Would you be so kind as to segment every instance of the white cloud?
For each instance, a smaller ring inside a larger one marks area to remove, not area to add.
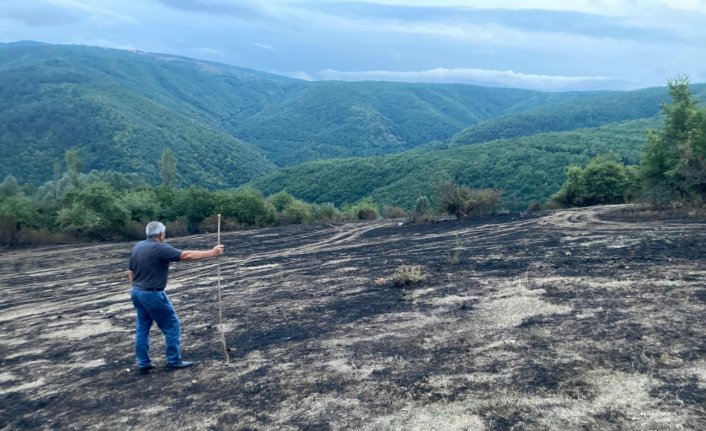
[[[222,50],[206,47],[195,47],[190,50],[200,56],[206,56],[212,58],[224,57],[227,53]]]
[[[302,71],[298,71],[285,73],[281,73],[274,71],[273,73],[284,75],[293,78],[309,81],[313,81],[317,80],[313,75]],[[320,79],[324,79],[326,78],[322,78]]]
[[[562,11],[569,11],[609,16],[630,16],[639,15],[646,10],[668,9],[681,10],[706,14],[706,0],[650,0],[646,1],[622,0],[575,0],[571,1],[561,0],[504,0],[500,2],[493,0],[369,0],[373,3],[403,6],[426,7],[462,7],[486,9],[533,10]]]
[[[74,38],[66,43],[70,44],[83,45],[102,47],[107,48],[126,50],[139,50],[140,48],[134,45],[120,43],[109,39],[101,38],[94,38],[90,39],[80,38]]]
[[[516,44],[526,39],[525,32],[517,31],[510,28],[499,25],[492,24],[482,25],[456,25],[441,23],[406,23],[390,21],[377,21],[370,26],[370,31],[381,32],[388,32],[402,34],[412,34],[426,36],[440,37],[481,44],[505,45]],[[358,23],[352,25],[353,27],[361,25]]]
[[[366,71],[341,71],[330,69],[322,70],[313,74],[306,74],[302,72],[293,73],[287,75],[310,80],[374,81],[422,82],[435,83],[462,83],[480,85],[510,87],[550,91],[605,89],[630,89],[639,87],[638,83],[602,76],[571,76],[528,74],[518,72],[511,70],[490,70],[471,68],[437,68],[428,70],[399,72],[395,71],[378,70]]]
[[[268,44],[256,42],[252,43],[257,47],[262,48],[268,50],[274,50],[274,47]]]
[[[106,3],[105,7],[101,7],[95,6],[95,3],[101,3],[100,1],[90,4],[87,2],[75,0],[41,0],[40,2],[56,7],[83,13],[90,17],[93,21],[99,21],[105,23],[117,22],[128,23],[136,23],[137,21],[134,17],[121,13],[115,11],[114,5],[110,3]]]
[[[666,80],[685,73],[700,82],[706,75],[704,66],[706,31],[706,0],[502,0],[279,0],[260,2],[231,0],[0,0],[0,41],[35,40],[53,43],[74,43],[175,54],[223,62],[264,71],[298,70],[288,75],[303,79],[386,79],[468,83],[553,89],[575,88],[617,88],[664,84]],[[428,6],[429,10],[391,6]]]

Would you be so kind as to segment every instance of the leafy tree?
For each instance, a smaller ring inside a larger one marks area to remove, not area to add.
[[[282,225],[293,224],[303,224],[310,223],[313,218],[312,206],[303,201],[295,199],[280,212],[276,215],[278,224]]]
[[[75,188],[79,188],[79,178],[82,166],[82,163],[77,151],[72,149],[66,151],[65,156],[65,162],[68,169],[68,178],[69,178],[71,187]]]
[[[78,239],[87,238],[100,238],[103,234],[107,232],[107,223],[99,214],[92,210],[84,207],[78,203],[74,203],[60,209],[57,216],[57,221],[59,226],[63,231],[74,234]]]
[[[439,195],[438,205],[441,211],[454,215],[459,220],[465,217],[475,215],[489,214],[497,212],[500,207],[500,199],[501,195],[500,191],[491,189],[473,189],[463,186],[458,186],[449,181],[443,181],[437,184],[437,191]]]
[[[604,204],[613,204],[624,203],[631,191],[635,186],[635,181],[630,170],[617,160],[615,156],[610,154],[593,158],[584,169],[577,166],[572,166],[567,169],[567,178],[562,187],[551,199],[564,206],[588,206]]]
[[[690,113],[690,117],[688,121],[688,132],[682,141],[678,145],[680,155],[676,170],[684,178],[685,186],[689,191],[699,197],[702,201],[706,201],[706,108],[701,109],[693,109]]]
[[[316,222],[331,222],[335,221],[338,214],[336,207],[331,203],[324,203],[322,204],[315,204],[311,205],[312,211],[312,220]]]
[[[161,186],[150,190],[155,194],[157,205],[160,210],[156,218],[171,221],[175,220],[179,216],[175,203],[180,192],[179,191]]]
[[[61,163],[57,160],[53,165],[53,172],[52,187],[54,202],[55,206],[59,201],[59,196],[61,188],[60,183],[62,172]]]
[[[110,170],[106,171],[98,171],[94,170],[88,174],[81,176],[81,184],[83,185],[93,183],[103,183],[110,187],[113,191],[120,192],[143,187],[147,185],[143,178],[134,173],[122,173]]]
[[[294,197],[285,191],[280,191],[268,197],[268,201],[273,205],[276,211],[280,212],[284,211],[286,207],[294,203],[295,199]]]
[[[59,211],[57,219],[59,225],[63,230],[76,234],[79,238],[84,237],[92,239],[112,239],[126,226],[130,218],[130,213],[122,204],[112,189],[104,183],[93,183],[80,190],[73,190],[62,200],[62,207]]]
[[[172,148],[166,148],[161,154],[159,162],[159,168],[162,187],[171,188],[175,185],[176,176],[177,172],[177,161],[171,149]]]
[[[176,216],[185,216],[187,223],[187,231],[191,234],[199,233],[200,223],[207,217],[213,214],[215,209],[215,200],[213,195],[205,189],[197,186],[192,186],[187,189],[181,190],[177,193],[176,198],[173,205]]]
[[[160,204],[155,189],[145,188],[140,189],[133,189],[124,193],[120,199],[121,204],[130,214],[131,220],[142,223],[151,221],[159,218],[160,210]]]
[[[0,201],[0,234],[1,242],[13,246],[18,243],[20,231],[23,227],[34,226],[38,223],[40,216],[37,208],[34,204],[31,199],[21,194],[14,194],[11,196],[4,196]],[[7,183],[4,180],[3,184]]]
[[[664,122],[660,131],[649,131],[647,143],[643,150],[642,160],[640,172],[648,197],[655,201],[664,203],[676,199],[682,199],[697,196],[702,199],[706,197],[706,110],[699,107],[690,93],[688,78],[679,78],[668,83],[672,100],[671,104],[662,103]]]
[[[438,204],[441,211],[453,215],[459,220],[469,215],[469,204],[471,191],[470,188],[457,186],[449,181],[444,181],[437,184],[437,191],[439,195],[439,199]]]
[[[231,218],[246,226],[265,226],[274,222],[275,214],[275,209],[271,204],[267,203],[262,194],[257,190],[250,188],[245,188],[230,192],[218,192],[216,198],[217,202],[216,207],[218,211],[225,217]]]
[[[0,200],[15,196],[21,193],[20,187],[13,175],[7,175],[0,185]]]
[[[587,195],[587,191],[585,189],[585,183],[583,180],[583,169],[579,166],[572,165],[566,169],[566,180],[559,191],[551,197],[551,200],[565,206],[581,206],[583,197]]]
[[[411,222],[421,224],[426,223],[430,220],[431,216],[431,204],[429,199],[425,196],[419,196],[416,201],[413,210],[410,214],[409,218]]]

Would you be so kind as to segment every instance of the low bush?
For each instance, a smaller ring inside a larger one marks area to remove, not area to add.
[[[469,216],[495,214],[501,209],[501,191],[492,189],[473,189],[463,186],[459,186],[449,181],[445,181],[437,184],[436,188],[439,196],[438,205],[440,211],[453,215],[459,220]]]
[[[407,214],[405,210],[399,207],[393,206],[386,206],[384,210],[384,214],[386,218],[391,219],[406,218]]]
[[[394,286],[400,287],[418,284],[425,282],[426,277],[423,273],[421,266],[405,265],[400,265],[396,270],[392,278]]]

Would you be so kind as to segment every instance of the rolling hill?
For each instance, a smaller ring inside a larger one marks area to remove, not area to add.
[[[17,43],[0,45],[0,173],[15,176],[19,181],[39,184],[51,178],[55,161],[61,161],[66,148],[78,149],[86,172],[95,169],[139,174],[154,184],[158,181],[157,161],[162,150],[170,146],[178,159],[180,185],[197,184],[212,188],[237,186],[282,167],[309,161],[344,157],[377,156],[423,148],[435,148],[430,141],[459,145],[558,130],[568,130],[655,115],[659,108],[658,100],[667,96],[664,88],[625,93],[554,93],[448,84],[413,84],[382,82],[308,82],[221,64],[168,55],[80,46]],[[589,118],[583,113],[587,111],[600,113]],[[543,126],[536,118],[549,119]]]
[[[67,46],[25,42],[0,45],[0,176],[12,175],[22,183],[40,184],[52,178],[55,163],[62,161],[66,149],[77,148],[85,172],[95,170],[137,174],[152,184],[159,183],[158,162],[161,152],[170,147],[178,160],[178,185],[228,188],[248,184],[270,194],[283,189],[307,201],[343,204],[369,196],[382,204],[410,207],[419,195],[431,195],[434,182],[446,178],[474,187],[502,188],[509,208],[521,208],[532,202],[543,201],[561,185],[567,165],[584,163],[597,154],[612,152],[635,165],[648,127],[659,127],[660,103],[668,101],[667,87],[623,92],[579,92],[555,93],[464,85],[379,82],[309,82],[222,64],[169,55],[81,46]],[[696,98],[706,100],[706,84],[691,86]]]
[[[97,169],[139,173],[151,181],[158,180],[157,162],[163,148],[171,147],[179,161],[179,170],[182,183],[197,181],[210,187],[229,186],[241,183],[275,168],[256,147],[235,138],[207,121],[211,118],[172,87],[178,83],[174,77],[185,76],[187,71],[201,67],[195,62],[181,62],[177,59],[130,52],[84,47],[41,45],[0,47],[0,169],[5,174],[12,174],[21,181],[37,183],[51,179],[53,162],[61,160],[66,149],[76,147],[84,163],[85,170]],[[240,81],[246,81],[252,77],[242,71]]]
[[[416,150],[374,158],[354,158],[316,161],[281,169],[254,180],[249,184],[267,194],[284,190],[304,200],[320,203],[331,202],[338,205],[370,197],[376,202],[411,208],[418,196],[433,196],[435,183],[441,180],[450,180],[476,188],[502,188],[506,205],[512,210],[522,210],[534,202],[543,202],[561,187],[566,167],[573,164],[585,165],[592,157],[612,151],[628,164],[638,164],[640,159],[640,149],[644,145],[647,129],[659,127],[659,117],[653,117],[619,124],[561,132],[550,132],[524,137],[504,139],[470,145],[424,151]]]

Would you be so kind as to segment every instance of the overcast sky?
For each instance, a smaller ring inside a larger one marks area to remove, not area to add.
[[[0,42],[27,40],[67,44],[80,44],[183,55],[310,80],[384,80],[426,82],[452,82],[549,90],[626,89],[665,85],[668,80],[687,74],[693,82],[706,82],[706,0],[511,0],[507,1],[395,0],[344,1],[280,0],[260,1],[216,0],[0,0]]]

